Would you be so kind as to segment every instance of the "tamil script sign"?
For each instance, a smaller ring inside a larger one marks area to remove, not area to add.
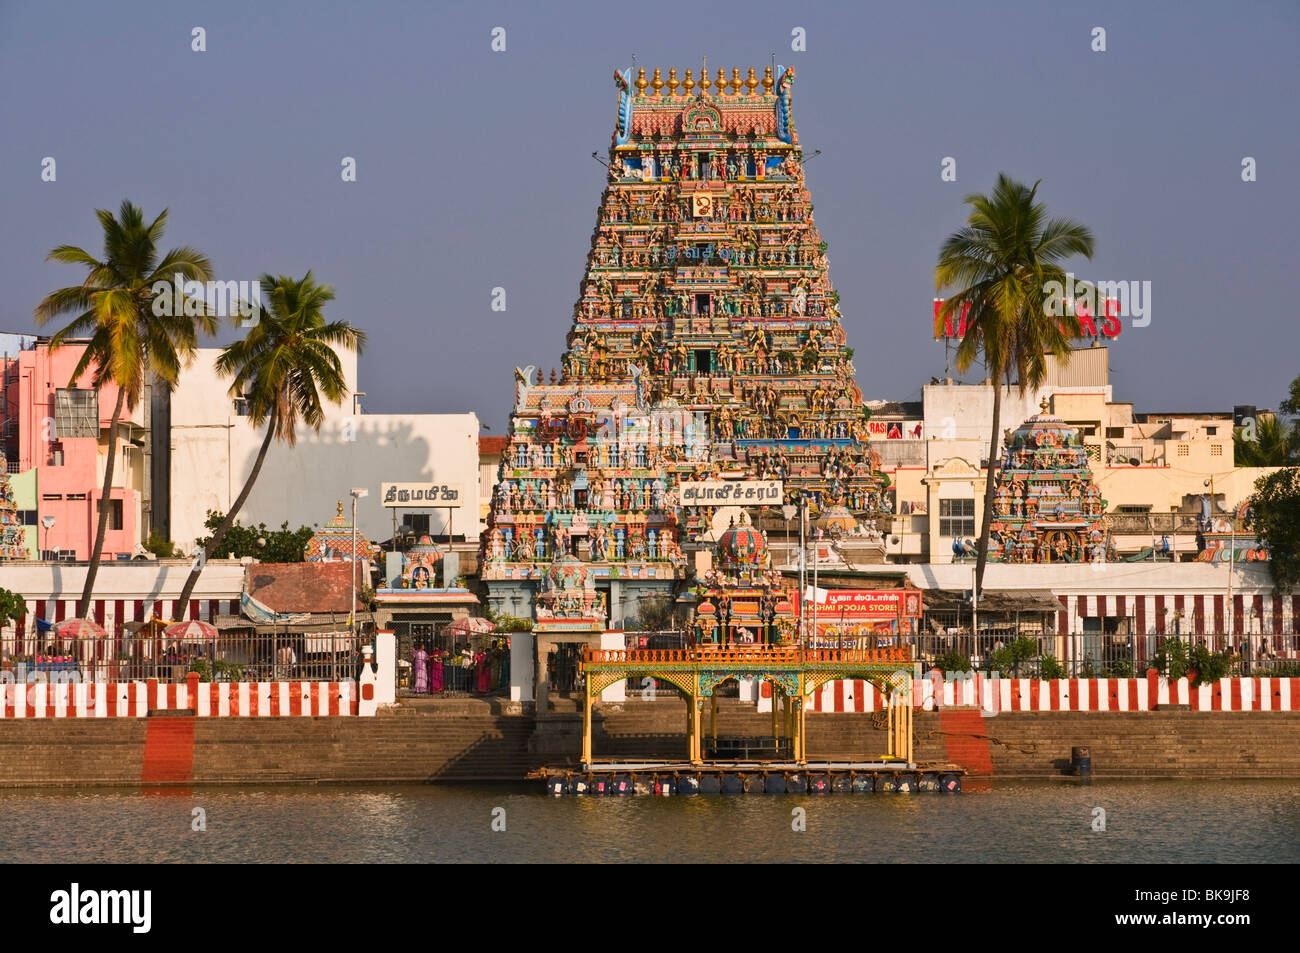
[[[816,603],[818,613],[823,616],[843,616],[847,618],[878,618],[915,617],[921,615],[921,595],[915,590],[834,590],[820,589],[814,590],[810,588],[808,601]]]
[[[462,506],[462,484],[396,483],[381,483],[382,505],[386,507],[427,508],[433,507],[444,508],[458,508]]]
[[[683,481],[680,485],[681,494],[680,503],[684,506],[713,505],[732,505],[749,506],[780,505],[783,498],[783,483],[777,480],[743,481],[719,481]]]

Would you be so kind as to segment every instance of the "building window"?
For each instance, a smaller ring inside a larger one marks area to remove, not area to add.
[[[1120,513],[1135,514],[1145,514],[1149,513],[1151,509],[1151,505],[1147,504],[1128,504],[1126,505],[1121,505],[1116,508],[1116,512]]]
[[[60,501],[64,498],[62,494],[43,494],[41,498],[45,501]]]
[[[1187,444],[1177,444],[1176,456],[1181,457],[1185,457],[1189,455],[1189,448]]]
[[[975,532],[975,508],[973,499],[949,499],[940,501],[940,525],[939,530],[941,536],[957,536],[962,537],[973,536]]]
[[[109,501],[109,508],[108,529],[114,531],[121,531],[123,528],[123,501],[119,499],[113,499]],[[73,499],[73,495],[69,495],[68,499]],[[85,499],[84,493],[79,498]]]
[[[1108,427],[1106,430],[1106,437],[1109,439],[1123,439],[1125,435],[1125,427]]]
[[[97,391],[93,389],[55,389],[55,429],[58,438],[99,437],[100,430],[97,397]]]
[[[1212,444],[1210,450],[1210,456],[1222,456],[1222,444]]]
[[[1205,431],[1207,436],[1213,436],[1217,435],[1217,426],[1206,426]]]
[[[67,494],[66,499],[70,501],[83,501],[87,499],[87,495],[84,493],[80,493],[76,494]]]

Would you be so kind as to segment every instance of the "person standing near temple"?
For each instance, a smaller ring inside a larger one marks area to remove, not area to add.
[[[423,643],[418,643],[413,657],[414,661],[414,690],[416,694],[426,694],[429,688],[428,673],[428,654],[425,650]]]

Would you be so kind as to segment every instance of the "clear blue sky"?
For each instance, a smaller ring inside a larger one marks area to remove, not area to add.
[[[195,244],[210,255],[222,279],[311,270],[338,290],[332,312],[370,334],[360,373],[372,412],[474,412],[504,434],[515,365],[558,365],[605,176],[590,152],[606,153],[617,110],[612,70],[630,65],[714,68],[782,63],[797,67],[793,116],[806,153],[822,149],[807,171],[862,389],[869,398],[918,399],[922,384],[943,371],[943,346],[931,340],[932,269],[941,240],[965,219],[964,195],[988,189],[999,171],[1033,182],[1052,210],[1090,225],[1098,255],[1076,269],[1082,277],[1152,281],[1151,326],[1125,329],[1111,355],[1116,397],[1144,410],[1227,410],[1237,402],[1276,407],[1300,367],[1296,282],[1300,226],[1300,3],[1050,3],[580,3],[204,2],[2,2],[0,11],[0,279],[6,295],[0,330],[30,330],[32,309],[47,291],[80,279],[81,270],[42,261],[57,243],[100,247],[93,210],[130,198],[151,213],[170,206],[169,244]],[[341,157],[357,158],[358,182],[341,182]],[[940,181],[942,157],[957,158],[957,182]],[[1241,182],[1242,157],[1257,159],[1258,182]],[[42,157],[56,157],[57,182],[40,181]],[[207,52],[191,52],[191,28],[205,28]],[[1090,51],[1094,26],[1106,28],[1107,52]],[[792,28],[805,28],[807,52],[791,52]],[[506,28],[507,52],[490,51],[495,26]],[[489,309],[495,286],[507,289],[507,311]]]

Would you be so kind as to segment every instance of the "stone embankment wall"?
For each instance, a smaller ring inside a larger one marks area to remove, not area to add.
[[[283,717],[209,719],[171,713],[142,719],[20,719],[0,725],[0,787],[56,784],[398,782],[520,780],[532,768],[575,761],[580,744],[581,716],[577,711],[554,712],[542,719],[503,712],[498,704],[476,701],[426,703],[382,712],[374,718]],[[1089,747],[1096,778],[1300,778],[1300,713],[1207,711],[1005,713],[985,718],[977,710],[955,708],[915,714],[916,758],[957,762],[978,776],[1050,778],[1063,776],[1074,746]],[[677,759],[685,756],[685,705],[679,698],[598,707],[594,724],[595,753],[598,758]],[[871,714],[825,714],[807,718],[809,756],[839,760],[875,758],[886,750],[885,734]],[[723,700],[718,715],[718,734],[770,735],[771,718],[744,704]]]

